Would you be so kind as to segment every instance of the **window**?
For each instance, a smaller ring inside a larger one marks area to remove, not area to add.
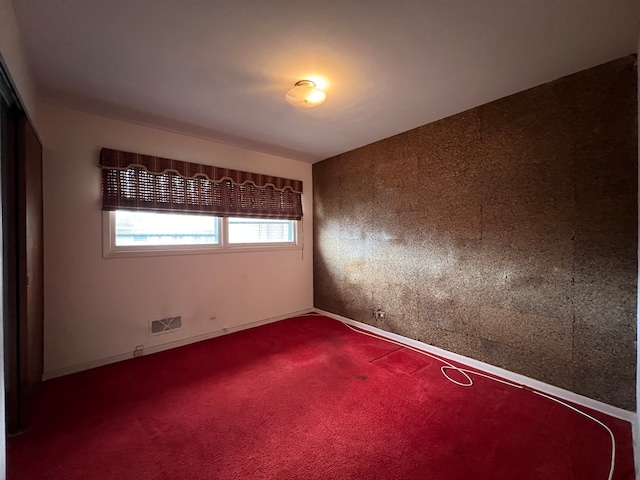
[[[300,248],[299,221],[250,218],[219,217],[210,215],[194,215],[175,213],[164,213],[137,211],[116,210],[104,213],[103,254],[104,258],[126,256],[146,256],[213,253],[292,249]]]
[[[149,212],[140,212],[117,210],[114,213],[114,237],[116,247],[131,246],[145,247],[150,246],[183,245],[219,245],[219,219],[213,216],[197,215],[184,215]]]
[[[229,244],[291,243],[295,241],[294,226],[294,221],[290,220],[276,220],[241,218],[228,218],[228,240]]]
[[[298,248],[301,236],[299,230],[302,217],[302,181],[284,178],[103,148],[100,153],[103,195],[102,202],[104,223],[103,234],[103,253],[105,257],[125,255],[151,255],[185,253],[197,253]]]

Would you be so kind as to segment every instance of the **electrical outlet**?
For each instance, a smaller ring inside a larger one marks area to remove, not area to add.
[[[143,356],[144,352],[144,347],[143,345],[139,345],[137,346],[136,346],[134,351],[133,354],[134,358]]]

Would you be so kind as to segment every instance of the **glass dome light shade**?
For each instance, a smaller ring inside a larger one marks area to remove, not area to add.
[[[296,83],[295,86],[288,91],[285,97],[288,103],[294,106],[306,108],[310,108],[319,105],[325,101],[326,97],[325,92],[316,87],[315,83],[309,80],[301,80]]]

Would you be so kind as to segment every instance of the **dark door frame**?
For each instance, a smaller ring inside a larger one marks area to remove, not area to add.
[[[0,387],[4,386],[4,411],[5,431],[10,435],[22,432],[28,427],[35,400],[42,381],[43,327],[42,192],[42,153],[41,144],[29,121],[6,68],[0,59],[0,105],[2,134],[1,139],[0,184],[2,244],[0,262],[2,274],[2,318],[0,322]]]
[[[2,148],[0,178],[0,187],[2,207],[2,305],[2,319],[1,344],[3,348],[2,356],[3,367],[0,371],[2,375],[0,382],[4,386],[5,418],[7,432],[15,433],[19,430],[18,359],[17,323],[9,319],[18,319],[18,294],[17,283],[18,279],[17,238],[17,177],[16,165],[17,153],[16,145],[17,135],[17,120],[21,110],[19,101],[4,65],[0,64],[0,90],[2,138]]]

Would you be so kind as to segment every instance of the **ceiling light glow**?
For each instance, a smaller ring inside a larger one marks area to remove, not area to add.
[[[285,97],[288,103],[294,106],[306,108],[314,107],[323,103],[326,99],[326,94],[323,90],[319,89],[313,81],[309,80],[299,80],[287,93]]]

